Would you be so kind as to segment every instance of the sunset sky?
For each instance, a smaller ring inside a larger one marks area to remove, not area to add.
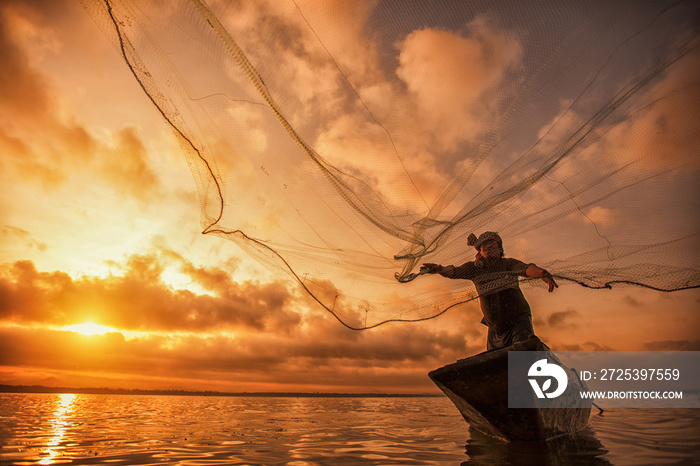
[[[61,386],[235,391],[437,393],[427,374],[430,370],[485,349],[486,328],[481,324],[478,304],[473,301],[426,322],[403,324],[392,323],[364,331],[349,330],[295,286],[259,264],[232,242],[202,233],[197,188],[178,140],[131,74],[121,56],[77,0],[39,1],[3,0],[0,4],[0,267],[0,383]],[[564,282],[552,295],[540,286],[524,290],[532,308],[536,333],[555,350],[700,350],[700,289],[665,293],[638,287],[617,286],[610,290],[591,290]],[[420,87],[419,55],[407,54],[418,32],[402,41],[404,54],[395,74],[410,86]],[[441,133],[433,144],[446,149],[464,134],[436,115],[424,129]],[[425,154],[415,154],[409,167],[425,176],[416,183],[429,186],[442,175]],[[424,43],[439,49],[455,38],[440,32],[422,30]],[[689,204],[697,208],[697,198],[684,203],[682,198],[667,203],[669,216],[688,216]],[[699,103],[697,54],[686,86],[694,102]],[[317,144],[318,150],[342,145],[331,130]],[[518,43],[507,43],[513,54],[504,57],[503,68],[520,59]],[[481,23],[470,25],[485,40],[507,40],[488,34]],[[438,107],[455,99],[450,92],[429,98]],[[697,138],[697,112],[683,132]],[[698,163],[685,172],[698,178]],[[690,250],[689,259],[697,264],[698,250]],[[349,27],[343,29],[350,38],[359,31]],[[472,85],[494,78],[483,74]]]

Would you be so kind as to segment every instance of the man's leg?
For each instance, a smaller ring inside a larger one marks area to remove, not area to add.
[[[496,332],[490,328],[488,329],[487,344],[487,350],[494,350],[512,345],[513,343],[525,341],[534,336],[534,330],[531,319],[518,321],[507,331],[500,333]]]
[[[518,342],[526,341],[527,340],[534,336],[534,330],[531,319],[527,319],[515,323],[510,332],[510,340],[508,343],[509,345]]]
[[[487,338],[487,349],[489,351],[501,348],[508,346],[506,339],[508,335],[508,332],[502,333],[500,334],[489,328]]]

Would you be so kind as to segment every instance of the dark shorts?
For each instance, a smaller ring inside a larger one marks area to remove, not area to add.
[[[487,350],[492,350],[501,348],[512,345],[513,343],[527,340],[534,335],[534,330],[531,319],[515,322],[512,327],[505,331],[498,333],[490,328],[489,327],[487,341]]]

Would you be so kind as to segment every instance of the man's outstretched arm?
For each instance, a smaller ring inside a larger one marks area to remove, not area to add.
[[[538,277],[542,279],[549,287],[548,291],[551,292],[558,287],[552,276],[548,271],[537,266],[531,263],[526,270],[526,277]]]
[[[423,273],[435,274],[439,274],[447,278],[454,278],[455,267],[452,265],[447,266],[443,266],[438,264],[430,263],[426,263],[421,266],[420,271]]]

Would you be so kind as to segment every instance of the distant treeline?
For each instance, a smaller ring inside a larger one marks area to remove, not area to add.
[[[72,394],[103,394],[136,395],[183,396],[209,396],[232,397],[308,397],[331,398],[335,397],[362,398],[389,398],[412,397],[437,397],[442,395],[436,394],[408,394],[386,393],[332,393],[314,392],[310,393],[302,392],[229,392],[207,391],[164,390],[97,388],[50,387],[37,385],[6,385],[0,384],[0,393],[49,393]]]

